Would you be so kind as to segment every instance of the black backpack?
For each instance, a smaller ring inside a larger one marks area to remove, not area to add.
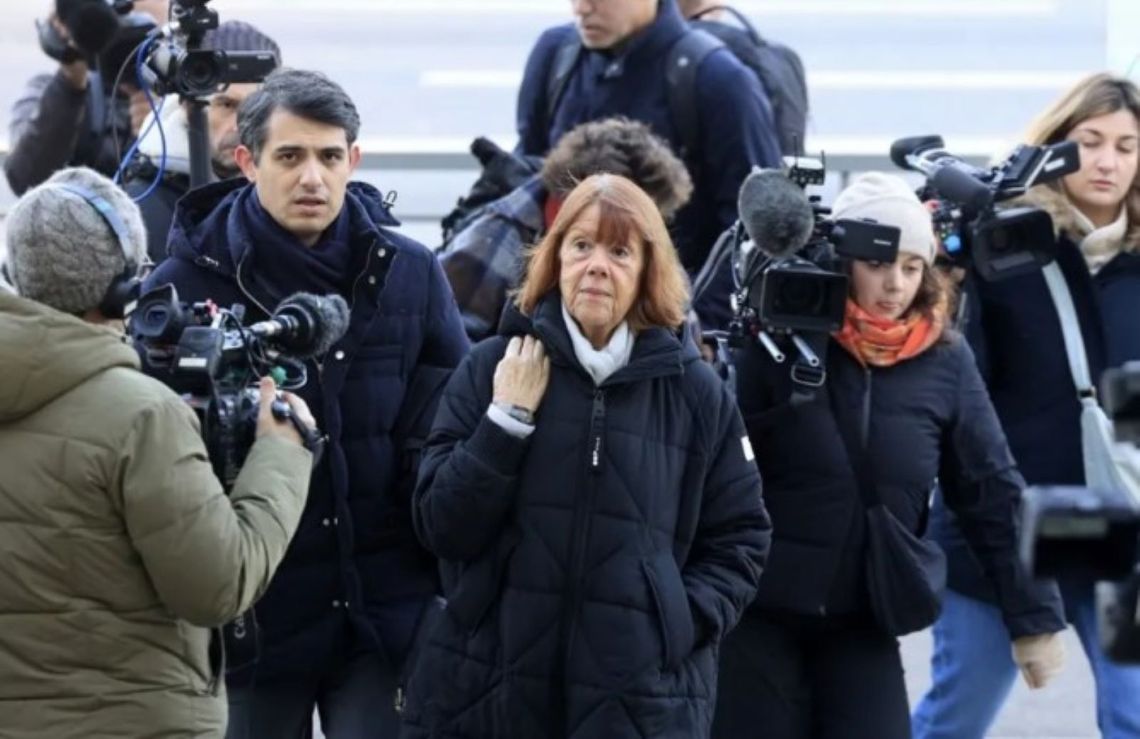
[[[797,53],[788,47],[765,40],[741,13],[729,6],[713,6],[700,15],[716,10],[726,10],[738,20],[742,28],[717,21],[694,19],[689,23],[692,30],[680,37],[670,50],[666,66],[667,94],[671,117],[680,135],[682,159],[689,160],[699,136],[698,108],[696,101],[696,75],[701,63],[708,54],[724,46],[756,74],[771,104],[780,150],[784,155],[803,155],[808,112],[808,97],[804,67]],[[569,35],[556,51],[546,89],[547,123],[552,122],[563,92],[583,49],[578,34]]]

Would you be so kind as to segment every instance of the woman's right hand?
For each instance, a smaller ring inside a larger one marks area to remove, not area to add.
[[[493,379],[493,401],[522,407],[533,413],[537,410],[545,393],[548,384],[550,371],[550,361],[541,342],[532,336],[516,337],[510,339],[503,356],[496,367]]]
[[[1042,688],[1061,672],[1065,658],[1065,651],[1062,639],[1063,631],[1050,634],[1044,634],[1021,637],[1013,641],[1013,658],[1029,688],[1034,689]]]

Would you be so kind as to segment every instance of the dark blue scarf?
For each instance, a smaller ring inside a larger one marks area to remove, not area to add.
[[[355,275],[353,254],[350,243],[350,204],[346,201],[338,217],[326,230],[314,246],[306,246],[298,238],[275,221],[261,205],[254,186],[240,195],[235,207],[240,208],[251,244],[253,265],[252,271],[276,303],[299,291],[321,294],[336,293],[348,298]]]

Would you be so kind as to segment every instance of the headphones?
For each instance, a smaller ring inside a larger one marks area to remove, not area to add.
[[[97,309],[104,317],[112,319],[123,319],[130,313],[138,299],[141,290],[142,280],[139,276],[139,265],[135,263],[127,256],[130,239],[130,232],[124,221],[109,201],[88,188],[70,182],[56,182],[51,185],[72,193],[82,198],[99,212],[114,234],[126,260],[126,265],[123,271],[112,279]]]

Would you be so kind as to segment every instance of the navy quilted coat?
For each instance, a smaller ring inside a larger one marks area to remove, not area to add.
[[[575,359],[557,295],[541,303],[532,322],[515,313],[504,322],[503,332],[537,334],[552,357],[551,380],[530,439],[512,438],[486,417],[494,371],[508,339],[501,335],[482,342],[458,368],[446,391],[425,453],[413,506],[418,535],[444,562],[445,605],[423,647],[408,690],[405,716],[409,737],[556,738],[707,737],[715,700],[718,645],[755,593],[770,540],[770,527],[740,416],[725,387],[690,347],[664,328],[639,332],[629,364],[597,387]]]

